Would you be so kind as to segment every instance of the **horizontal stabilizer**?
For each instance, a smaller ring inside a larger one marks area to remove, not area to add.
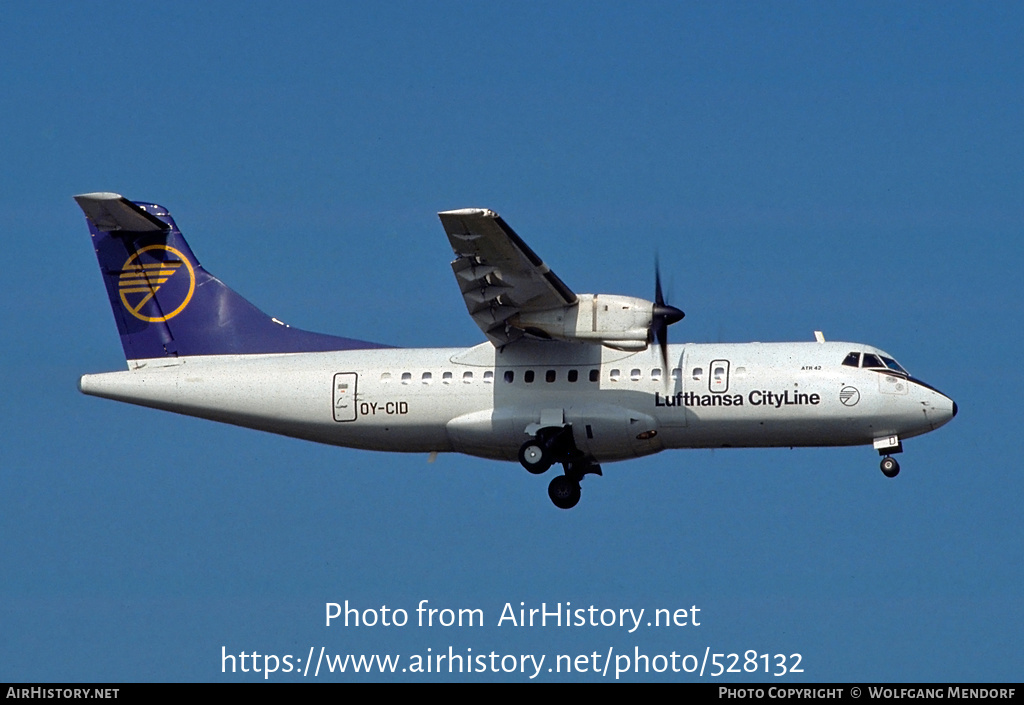
[[[75,196],[74,199],[99,231],[106,232],[120,231],[135,232],[152,232],[169,230],[169,226],[119,194],[113,193],[98,192]]]

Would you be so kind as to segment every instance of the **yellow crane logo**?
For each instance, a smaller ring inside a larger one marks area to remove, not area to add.
[[[123,265],[118,282],[120,299],[127,310],[138,319],[148,322],[164,322],[176,316],[186,308],[195,291],[195,272],[193,266],[179,250],[162,244],[158,244],[145,247],[133,253]],[[189,282],[186,287],[180,274],[184,270]],[[158,291],[166,287],[165,292],[154,301]],[[145,308],[152,300],[155,305]]]

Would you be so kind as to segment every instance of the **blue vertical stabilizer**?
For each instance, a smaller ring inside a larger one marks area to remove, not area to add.
[[[136,360],[197,355],[316,352],[390,347],[374,343],[298,330],[272,319],[201,267],[167,210],[159,205],[129,201],[115,193],[91,193],[74,197],[85,214],[127,360]]]

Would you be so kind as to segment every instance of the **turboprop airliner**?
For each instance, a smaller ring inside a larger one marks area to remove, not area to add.
[[[535,475],[561,465],[548,486],[549,498],[563,510],[577,505],[585,476],[602,474],[601,464],[682,448],[831,446],[871,445],[882,457],[881,472],[895,478],[904,440],[942,427],[958,413],[954,400],[909,374],[891,355],[871,345],[828,341],[817,331],[814,342],[724,344],[668,344],[668,327],[683,318],[683,312],[665,302],[656,269],[654,301],[608,294],[577,294],[561,280],[495,211],[473,208],[438,214],[455,256],[451,266],[469,313],[488,340],[474,347],[409,349],[296,329],[262,312],[201,267],[166,208],[152,203],[132,202],[115,193],[89,193],[74,198],[85,213],[129,370],[81,376],[79,387],[87,394],[332,445],[374,450],[427,453],[455,452],[518,463]]]

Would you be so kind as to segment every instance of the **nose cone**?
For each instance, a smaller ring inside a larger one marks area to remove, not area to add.
[[[909,381],[913,383],[912,387],[913,391],[908,399],[915,407],[923,409],[927,425],[922,432],[936,429],[946,424],[956,416],[958,409],[956,402],[935,388],[918,379],[910,377]]]
[[[933,389],[934,394],[926,406],[926,414],[933,429],[946,424],[956,416],[958,409],[956,402],[949,397]]]

